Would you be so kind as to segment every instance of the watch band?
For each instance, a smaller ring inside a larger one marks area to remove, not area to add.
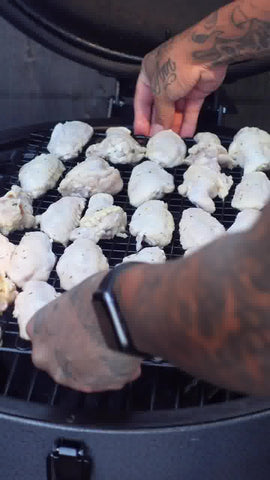
[[[93,303],[98,319],[100,327],[108,347],[119,352],[137,356],[144,358],[150,358],[150,355],[143,352],[138,351],[133,342],[130,335],[127,324],[121,310],[113,289],[116,279],[120,273],[142,263],[138,262],[127,262],[111,269],[101,282],[97,290],[93,295]]]

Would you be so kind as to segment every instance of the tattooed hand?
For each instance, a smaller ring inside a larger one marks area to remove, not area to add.
[[[171,128],[183,137],[190,137],[194,135],[200,110],[206,97],[220,86],[226,73],[226,66],[220,66],[211,68],[193,60],[187,33],[173,38],[148,54],[144,59],[137,83],[135,97],[135,121],[134,128],[136,134],[152,135],[163,129]]]
[[[105,274],[101,273],[88,279],[78,286],[67,292],[41,310],[32,318],[27,327],[28,333],[32,341],[32,359],[36,367],[45,371],[58,383],[83,392],[93,392],[120,389],[127,383],[137,378],[140,374],[140,362],[137,358],[124,355],[109,350],[105,343],[92,306],[92,295]]]

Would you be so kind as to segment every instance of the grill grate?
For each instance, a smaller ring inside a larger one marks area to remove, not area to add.
[[[142,411],[146,412],[153,411],[178,409],[190,407],[202,407],[209,404],[222,403],[240,397],[240,395],[218,388],[196,379],[164,362],[145,362],[142,369],[142,375],[135,383],[127,385],[121,392],[108,392],[97,394],[82,394],[57,385],[43,372],[36,370],[31,361],[31,352],[30,343],[19,338],[17,323],[12,317],[12,307],[0,319],[2,330],[2,347],[0,351],[0,395],[53,406],[69,407],[74,410],[117,412]],[[24,151],[13,154],[9,163],[1,166],[4,174],[0,179],[0,196],[9,190],[12,184],[17,184],[19,168],[39,154],[45,152],[52,131],[43,132],[33,133],[25,144]],[[178,226],[183,210],[194,205],[174,192],[164,197],[175,220],[176,228],[171,244],[164,249],[168,259],[181,256],[183,252],[179,239]],[[129,235],[126,239],[119,238],[101,241],[100,245],[111,267],[121,262],[124,256],[137,252],[135,238]],[[232,224],[237,213],[230,205],[236,184],[240,182],[242,174],[241,169],[235,169],[226,173],[233,175],[234,185],[225,201],[216,200],[216,211],[214,215],[227,228]],[[135,209],[128,204],[127,183],[133,167],[117,165],[124,181],[124,189],[115,198],[115,204],[121,206],[126,211],[129,222]],[[34,201],[34,215],[42,214],[51,203],[62,197],[56,190],[51,190],[44,196]],[[181,166],[172,169],[177,187],[183,180],[183,174],[187,167]],[[50,276],[49,281],[57,290],[61,291],[55,269]],[[25,232],[15,232],[8,238],[17,245]],[[84,159],[84,152],[76,159],[65,163],[68,172],[76,163]],[[65,247],[54,243],[52,248],[59,259]],[[104,133],[97,133],[91,139],[92,144],[104,139]],[[136,137],[142,145],[146,142],[145,137]],[[229,140],[224,138],[223,145],[228,146]],[[191,146],[192,141],[188,140],[186,145]]]

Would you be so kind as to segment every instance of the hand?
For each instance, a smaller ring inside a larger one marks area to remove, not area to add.
[[[57,383],[86,393],[99,391],[120,389],[127,383],[136,379],[140,374],[140,360],[134,357],[121,354],[111,351],[106,345],[99,327],[92,304],[92,295],[106,273],[100,273],[88,279],[78,286],[67,292],[35,314],[28,324],[27,330],[32,342],[32,359],[36,367],[47,372]]]
[[[216,67],[211,67],[195,62],[192,58],[192,43],[189,38],[191,34],[187,31],[182,34],[174,37],[145,56],[137,82],[134,105],[135,115],[134,129],[135,134],[152,135],[161,130],[171,128],[183,137],[190,137],[194,135],[200,110],[206,97],[220,86],[225,76],[227,67],[223,65]]]

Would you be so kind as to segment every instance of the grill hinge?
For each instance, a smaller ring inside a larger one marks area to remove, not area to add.
[[[90,480],[92,463],[89,455],[87,446],[82,442],[70,440],[60,439],[55,442],[54,450],[48,455],[47,462],[47,468],[48,480]]]

